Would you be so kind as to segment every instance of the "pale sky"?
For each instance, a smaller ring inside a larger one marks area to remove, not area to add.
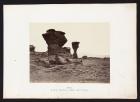
[[[65,35],[68,41],[67,42],[64,46],[66,47],[70,47],[71,49],[71,53],[73,53],[73,51],[71,43],[74,41],[78,41],[80,42],[79,47],[77,51],[79,57],[86,55],[89,57],[100,57],[109,56],[110,54],[109,55],[110,35],[110,28],[109,23],[31,23],[30,26],[30,44],[34,45],[36,47],[35,50],[39,52],[45,52],[47,49],[47,45],[45,41],[42,36],[42,34],[46,32],[46,30],[51,29],[53,29],[65,32],[66,33]]]

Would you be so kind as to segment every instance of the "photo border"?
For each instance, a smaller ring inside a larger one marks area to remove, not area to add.
[[[56,0],[57,1],[53,0],[49,1],[41,0],[36,1],[32,0],[24,0],[20,1],[16,0],[4,0],[6,1],[2,1],[2,3],[0,5],[0,13],[1,11],[0,20],[1,27],[0,28],[1,36],[0,38],[1,44],[0,46],[2,50],[1,51],[0,56],[1,54],[1,60],[0,58],[1,63],[0,70],[0,99],[1,99],[6,102],[17,102],[15,101],[20,102],[18,101],[27,102],[35,102],[39,101],[43,102],[48,101],[56,102],[56,101],[60,102],[65,101],[63,102],[68,101],[72,101],[74,102],[79,101],[83,101],[94,102],[92,101],[99,102],[136,102],[140,101],[140,67],[139,69],[140,65],[138,62],[140,60],[139,55],[138,51],[139,53],[140,47],[138,45],[138,38],[139,38],[138,34],[140,31],[140,29],[137,29],[137,90],[138,94],[137,95],[137,99],[73,99],[75,100],[71,99],[72,100],[66,99],[3,99],[3,68],[4,70],[3,65],[3,58],[4,60],[3,55],[4,51],[3,46],[3,34],[4,36],[3,27],[4,23],[3,22],[3,5],[7,5],[18,4],[22,5],[23,4],[78,4],[76,3],[86,4],[99,3],[97,4],[104,3],[102,4],[111,3],[137,3],[137,28],[139,28],[140,26],[139,27],[139,22],[140,22],[138,18],[140,17],[139,14],[139,5],[138,0],[105,0],[107,1],[103,0],[78,0],[80,1],[72,0],[67,1],[65,0],[60,1]]]

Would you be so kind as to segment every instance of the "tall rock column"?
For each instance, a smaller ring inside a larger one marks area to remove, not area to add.
[[[42,34],[42,35],[48,46],[48,56],[50,64],[57,64],[61,63],[58,61],[59,57],[60,59],[59,54],[62,49],[62,47],[67,41],[67,40],[65,36],[65,32],[59,31],[55,31],[54,29],[50,29],[45,32],[47,33]]]
[[[79,43],[81,42],[72,42],[72,47],[74,51],[73,56],[73,58],[78,58],[77,51],[78,47],[79,49]]]

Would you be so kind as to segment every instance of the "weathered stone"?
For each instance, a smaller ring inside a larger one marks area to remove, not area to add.
[[[82,56],[83,59],[87,59],[87,56]]]
[[[44,59],[39,59],[41,60],[37,61],[38,65],[43,66],[47,68],[51,67],[50,66],[49,63],[50,62]]]
[[[34,45],[30,45],[30,52],[35,52],[35,46]]]
[[[65,36],[64,37],[65,33],[61,31],[55,31],[54,29],[50,29],[48,30],[47,31],[44,35],[43,33],[42,35],[44,39],[48,45],[49,47],[49,44],[58,44],[61,48],[67,41],[67,40]]]
[[[65,58],[60,56],[56,56],[56,60],[57,64],[66,64],[67,62]]]
[[[67,42],[67,40],[65,36],[65,32],[59,31],[55,31],[54,29],[50,29],[44,34],[42,34],[42,35],[48,46],[48,57],[50,64],[63,64],[67,62],[66,59],[67,58],[71,57],[70,50],[70,48],[66,47],[63,48],[62,46]]]
[[[81,42],[72,42],[72,47],[74,51],[73,56],[73,58],[78,58],[77,51],[78,47],[79,49],[79,43]]]
[[[82,59],[72,59],[72,62],[75,64],[82,64]]]

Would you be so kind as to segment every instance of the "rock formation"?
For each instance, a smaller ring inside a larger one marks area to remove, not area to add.
[[[35,46],[31,45],[30,46],[30,52],[35,52]]]
[[[78,58],[77,54],[77,50],[79,47],[79,43],[81,42],[72,42],[72,47],[74,51],[73,56],[73,58],[77,59]]]
[[[86,56],[82,56],[82,59],[87,59],[89,57]]]
[[[70,58],[71,54],[70,53],[70,48],[66,47],[63,48],[63,46],[67,41],[66,37],[65,36],[65,32],[59,31],[55,31],[55,29],[50,29],[48,30],[47,30],[45,34],[42,34],[42,35],[48,46],[48,55],[50,64],[62,64],[67,63],[67,59]]]
[[[66,37],[65,36],[65,32],[59,31],[55,31],[54,29],[50,29],[48,30],[47,30],[45,34],[42,34],[44,39],[48,45],[48,47],[52,47],[53,44],[54,46],[55,47],[62,47],[67,41]]]

